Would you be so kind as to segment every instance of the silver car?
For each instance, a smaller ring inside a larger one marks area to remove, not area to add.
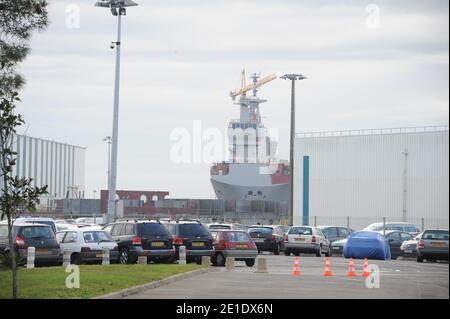
[[[301,253],[315,253],[317,257],[320,257],[323,252],[328,258],[332,254],[331,249],[330,242],[322,232],[319,228],[310,226],[292,226],[289,230],[285,237],[285,255],[289,256],[292,252],[296,257]]]
[[[427,261],[442,260],[449,260],[449,230],[434,230],[430,229],[424,231],[420,237],[417,246],[417,262],[422,262],[425,258]]]

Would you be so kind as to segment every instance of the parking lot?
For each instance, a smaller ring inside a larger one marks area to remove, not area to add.
[[[365,284],[366,278],[360,276],[351,278],[347,277],[348,265],[348,260],[342,257],[331,257],[331,263],[332,277],[323,277],[325,258],[306,255],[299,256],[301,276],[296,277],[292,276],[294,257],[281,255],[263,254],[259,256],[267,259],[268,273],[255,273],[255,267],[249,268],[242,262],[236,262],[235,268],[229,272],[222,266],[215,271],[193,277],[127,297],[149,299],[158,298],[211,298],[215,299],[226,298],[234,299],[245,298],[269,299],[286,298],[292,299],[307,298],[401,298],[409,299],[414,298],[449,298],[449,264],[440,262],[436,263],[418,263],[414,260],[392,260],[388,261],[370,260],[368,264],[377,264],[380,269],[380,288],[367,288]],[[361,275],[363,260],[355,260],[356,272]]]

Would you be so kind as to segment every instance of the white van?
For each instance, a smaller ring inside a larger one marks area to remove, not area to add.
[[[415,225],[411,223],[399,222],[386,222],[385,225],[385,230],[394,230],[406,232],[410,233],[415,234],[419,233],[420,231]],[[362,230],[366,231],[383,231],[383,222],[379,222],[371,224]]]

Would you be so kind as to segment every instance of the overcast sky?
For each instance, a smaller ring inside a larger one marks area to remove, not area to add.
[[[169,191],[172,198],[213,198],[214,194],[209,181],[209,163],[176,164],[170,160],[170,151],[174,144],[169,137],[175,128],[184,128],[191,132],[194,121],[200,120],[203,128],[219,128],[225,136],[228,121],[239,116],[238,107],[232,103],[228,92],[240,85],[240,71],[282,74],[288,72],[302,73],[309,78],[297,85],[297,132],[310,131],[433,125],[449,123],[449,26],[448,1],[395,1],[207,0],[141,0],[138,7],[130,8],[123,22],[121,95],[119,141],[118,189],[154,190]],[[107,188],[107,146],[101,139],[111,134],[115,53],[109,47],[116,34],[116,20],[107,9],[93,7],[94,0],[50,0],[50,27],[33,37],[31,54],[23,64],[22,71],[27,80],[19,111],[25,115],[28,135],[86,146],[86,196],[92,196],[92,191]],[[290,85],[282,80],[276,80],[262,87],[259,94],[269,101],[261,106],[265,125],[279,130],[279,157],[288,159],[289,137]],[[78,8],[80,13],[78,28],[76,15]]]

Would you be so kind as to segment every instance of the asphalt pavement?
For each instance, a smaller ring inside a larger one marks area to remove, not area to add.
[[[246,267],[243,262],[237,262],[234,270],[228,271],[223,267],[219,271],[203,274],[127,297],[130,298],[143,299],[164,299],[177,298],[195,299],[199,298],[226,299],[255,298],[261,299],[268,298],[272,299],[333,298],[372,299],[370,298],[396,299],[449,298],[449,263],[418,263],[414,260],[393,260],[389,261],[369,260],[369,264],[374,264],[378,266],[380,273],[379,288],[367,288],[366,283],[366,278],[361,276],[363,260],[355,260],[357,276],[349,278],[347,274],[349,260],[342,257],[331,257],[331,265],[332,277],[324,277],[325,258],[307,255],[299,257],[301,276],[292,276],[294,261],[293,256],[263,254],[258,257],[267,259],[268,273],[255,273],[255,267]]]

